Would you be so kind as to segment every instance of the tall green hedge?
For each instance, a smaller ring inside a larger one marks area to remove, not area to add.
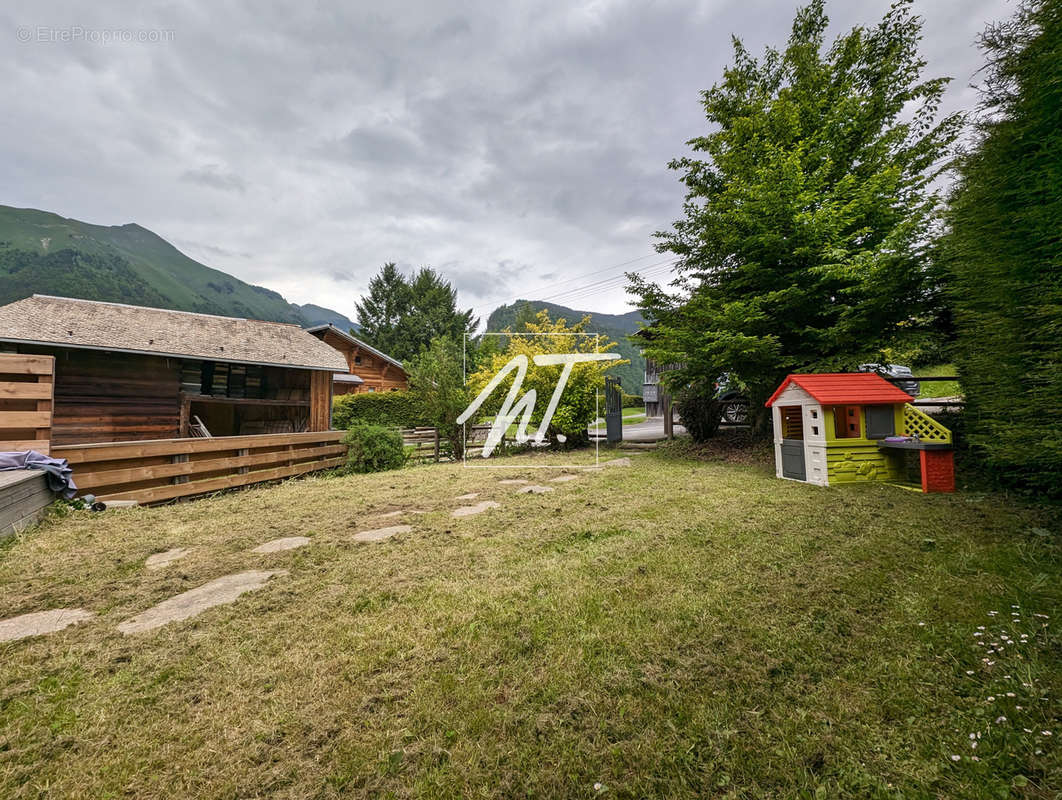
[[[994,475],[1008,484],[1048,495],[1062,496],[1062,238],[1059,233],[1062,216],[1062,33],[1062,4],[1047,0],[1033,0],[1020,6],[1015,19],[990,29],[982,39],[989,61],[977,146],[964,158],[951,212],[952,232],[947,242],[957,336],[956,362],[967,399],[965,424],[971,449],[980,454]]]
[[[423,420],[413,393],[408,391],[361,393],[344,395],[334,398],[333,405],[332,424],[335,429],[348,430],[354,423],[365,423],[387,427],[413,427],[426,424]]]

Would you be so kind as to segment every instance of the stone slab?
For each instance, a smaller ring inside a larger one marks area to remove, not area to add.
[[[553,487],[537,485],[528,485],[518,490],[517,494],[542,494],[555,491]]]
[[[174,548],[167,551],[153,554],[145,560],[145,567],[149,570],[159,570],[180,559],[185,557],[191,552],[191,548]]]
[[[268,541],[252,549],[251,552],[261,554],[285,551],[295,549],[309,544],[311,540],[307,537],[301,536],[294,536],[280,538]]]
[[[461,507],[456,509],[452,512],[452,517],[457,518],[479,514],[494,508],[498,508],[501,504],[497,502],[487,500],[474,505]]]
[[[95,616],[92,612],[79,608],[63,608],[29,613],[0,621],[0,642],[9,641],[57,632],[67,627],[89,619]]]
[[[353,536],[354,541],[363,542],[374,542],[386,540],[398,534],[407,533],[413,530],[413,527],[409,525],[397,525],[378,529],[363,531],[358,533]]]
[[[259,589],[273,576],[286,575],[287,570],[252,570],[224,576],[163,601],[154,607],[119,624],[117,630],[126,635],[140,633],[156,629],[172,622],[191,618],[213,607],[234,602],[242,594]]]

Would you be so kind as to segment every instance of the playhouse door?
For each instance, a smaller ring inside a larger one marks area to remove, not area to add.
[[[783,477],[802,481],[806,481],[806,472],[804,446],[804,441],[783,440],[781,444],[782,472]]]

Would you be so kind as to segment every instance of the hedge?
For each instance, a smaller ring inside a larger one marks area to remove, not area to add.
[[[391,392],[373,392],[342,395],[333,399],[332,427],[336,429],[345,430],[357,423],[366,423],[388,427],[413,427],[424,424],[413,393],[408,391],[395,391]]]

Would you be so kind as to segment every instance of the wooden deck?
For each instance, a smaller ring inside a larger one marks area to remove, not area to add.
[[[48,505],[54,501],[55,495],[47,486],[45,473],[39,470],[9,470],[0,472],[0,539],[18,533],[39,521]]]

